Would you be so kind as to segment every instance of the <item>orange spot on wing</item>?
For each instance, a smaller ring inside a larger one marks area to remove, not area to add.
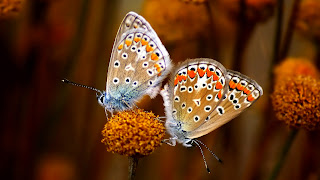
[[[233,89],[236,88],[237,84],[235,83],[231,80],[230,79],[229,86],[232,90]]]
[[[148,44],[148,42],[143,39],[142,38],[141,43],[143,46]]]
[[[208,78],[212,76],[214,73],[215,72],[210,71],[208,67],[206,72],[207,74],[207,76]]]
[[[221,99],[222,95],[222,91],[221,89],[218,93],[218,98]]]
[[[157,64],[155,64],[154,67],[156,68],[157,72],[159,72],[163,69]]]
[[[222,84],[218,81],[216,84],[215,88],[218,89],[222,89],[223,88]]]
[[[155,61],[159,59],[159,57],[154,53],[151,54],[151,59]]]
[[[140,41],[141,39],[142,38],[135,37],[134,40],[136,43]]]
[[[236,88],[241,91],[242,90],[244,89],[244,85],[243,87],[239,82]]]
[[[176,86],[178,84],[179,80],[179,75],[177,75],[174,81],[174,85]]]
[[[123,48],[123,44],[121,44],[118,46],[118,50],[121,50]]]
[[[220,78],[217,76],[215,72],[213,74],[213,80],[216,81]]]
[[[146,47],[146,51],[149,52],[155,50],[148,44]]]
[[[248,95],[249,94],[252,92],[249,90],[250,89],[244,88],[243,92]]]
[[[195,71],[188,71],[188,76],[193,79],[194,78],[196,74]]]
[[[199,68],[198,69],[198,73],[200,77],[203,77],[205,73],[205,71]]]
[[[252,95],[251,93],[247,98],[248,101],[251,102],[255,99]]]
[[[177,77],[179,77],[179,81],[180,83],[183,79],[184,81],[188,78],[186,76],[182,75]]]
[[[125,43],[128,47],[129,46],[132,44],[132,40],[126,40]]]

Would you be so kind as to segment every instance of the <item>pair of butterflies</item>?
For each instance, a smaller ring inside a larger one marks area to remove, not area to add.
[[[194,139],[207,134],[233,119],[258,99],[263,93],[262,88],[253,80],[241,73],[225,69],[223,65],[214,60],[206,58],[188,59],[176,67],[171,74],[169,82],[160,93],[163,96],[165,109],[167,119],[165,125],[168,132],[171,136],[167,141],[168,144],[175,146],[177,142],[189,147],[194,143],[202,143]],[[115,111],[122,111],[134,108],[136,102],[144,95],[148,95],[152,98],[158,94],[162,81],[170,73],[172,66],[169,54],[161,42],[159,38],[148,22],[141,16],[133,12],[129,12],[125,17],[121,24],[115,39],[109,64],[106,86],[106,91],[102,92],[96,89],[98,101],[106,110],[112,113]]]

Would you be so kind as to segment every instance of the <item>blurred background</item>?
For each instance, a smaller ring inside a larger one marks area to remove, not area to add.
[[[275,171],[277,162],[283,162],[279,171],[274,179],[320,179],[320,131],[301,128],[294,130],[275,118],[270,99],[274,88],[273,73],[274,67],[285,58],[303,58],[319,67],[320,2],[316,0],[291,0],[287,1],[275,0],[143,0],[132,1],[126,0],[113,1],[105,0],[73,0],[65,1],[35,0],[31,1],[19,0],[0,0],[0,50],[1,74],[0,161],[1,179],[69,180],[86,179],[98,180],[117,179],[127,179],[129,158],[107,152],[101,141],[101,131],[106,121],[104,109],[97,103],[94,92],[61,83],[61,79],[65,78],[104,90],[108,64],[113,43],[118,27],[127,12],[134,11],[144,16],[155,30],[168,51],[175,65],[189,58],[207,57],[218,60],[227,68],[239,71],[256,80],[264,90],[264,94],[256,103],[234,120],[200,139],[223,160],[223,165],[216,161],[207,150],[203,151],[212,174],[207,174],[199,148],[184,148],[179,144],[173,147],[164,144],[152,154],[140,160],[135,179],[268,179]],[[146,97],[137,105],[141,108],[152,111],[157,115],[164,116],[163,99],[158,95],[153,101]]]

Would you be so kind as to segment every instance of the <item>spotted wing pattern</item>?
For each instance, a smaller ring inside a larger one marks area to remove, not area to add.
[[[211,59],[200,58],[198,59],[188,60],[184,63],[179,66],[174,72],[171,78],[171,86],[173,83],[173,87],[171,87],[171,97],[169,97],[172,103],[172,115],[175,120],[180,123],[182,130],[187,132],[192,131],[197,128],[206,121],[209,115],[216,107],[222,99],[222,95],[227,91],[225,84],[228,83],[226,79],[227,72],[225,68],[218,62]]]
[[[141,16],[133,12],[129,12],[125,17],[121,24],[116,37],[113,48],[109,64],[106,88],[106,92],[116,99],[124,98],[125,101],[134,100],[138,100],[142,95],[147,94],[153,97],[157,94],[160,86],[160,82],[164,79],[171,69],[171,61],[168,53],[155,32],[147,21]]]
[[[206,121],[197,128],[192,131],[187,133],[187,137],[191,139],[199,137],[209,133],[214,130],[225,124],[237,116],[243,111],[254,103],[263,93],[262,89],[255,81],[248,77],[238,72],[227,70],[228,74],[226,79],[229,79],[228,87],[225,95],[223,95],[222,100],[216,108],[212,110]]]

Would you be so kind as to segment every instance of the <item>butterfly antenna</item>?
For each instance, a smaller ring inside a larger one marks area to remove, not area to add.
[[[205,147],[221,164],[222,162],[222,160],[218,157],[217,156],[217,155],[210,150],[204,143],[197,139],[194,140],[196,141]]]
[[[100,90],[93,87],[80,84],[73,82],[65,78],[61,81],[64,83],[76,86],[85,88],[90,89],[97,92],[101,94],[103,94]]]
[[[201,152],[205,165],[207,172],[210,173],[210,170],[206,162],[205,157],[203,151],[201,147],[197,141],[193,140],[193,141],[199,148]]]

